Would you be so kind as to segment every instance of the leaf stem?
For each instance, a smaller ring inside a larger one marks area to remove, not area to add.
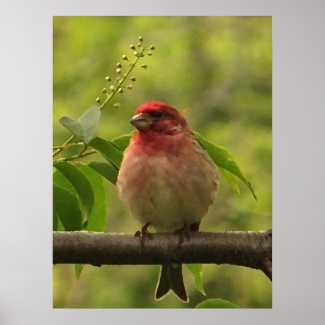
[[[86,156],[96,153],[97,151],[93,149],[86,151],[84,151],[84,150],[78,154],[70,157],[57,159],[56,162],[59,161],[70,161],[85,157]]]
[[[70,143],[68,142],[71,142],[75,137],[75,135],[73,135],[65,141],[60,148],[56,150],[53,154],[53,158],[54,157],[60,153],[60,152],[66,148],[64,147]]]
[[[62,146],[64,145],[60,146],[57,146],[53,147],[53,150],[55,150],[59,149],[64,150],[74,146],[83,145],[84,145],[84,142],[77,142],[76,143],[72,143]]]

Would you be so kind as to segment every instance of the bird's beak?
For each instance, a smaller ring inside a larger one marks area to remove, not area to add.
[[[141,113],[132,117],[132,118],[130,121],[131,124],[135,126],[138,130],[144,130],[149,128],[153,122],[152,118],[147,114],[145,113]]]

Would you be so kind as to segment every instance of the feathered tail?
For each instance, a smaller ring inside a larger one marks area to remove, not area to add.
[[[158,300],[162,299],[164,297],[172,290],[178,298],[184,302],[188,302],[189,300],[183,281],[182,266],[181,264],[167,264],[161,266],[161,270],[156,290],[155,299]]]

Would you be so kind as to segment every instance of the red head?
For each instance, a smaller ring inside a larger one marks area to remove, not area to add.
[[[174,108],[170,107],[166,103],[158,101],[148,101],[138,107],[135,112],[136,115],[131,119],[130,123],[134,125],[140,132],[148,132],[149,130],[160,133],[169,134],[173,134],[182,131],[191,129],[182,114]]]

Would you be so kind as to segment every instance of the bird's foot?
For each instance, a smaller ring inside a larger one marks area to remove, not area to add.
[[[190,232],[195,232],[199,230],[199,227],[200,223],[194,223],[190,225],[189,226],[185,223],[183,227],[174,231],[174,234],[178,234],[179,236],[179,244],[180,246],[183,242],[185,237],[189,240],[190,240]]]
[[[141,229],[142,230],[138,230],[135,234],[135,237],[139,237],[140,239],[141,246],[144,247],[145,237],[149,237],[147,238],[151,239],[151,232],[150,234],[147,228],[149,227],[150,223],[150,222],[146,223]]]

